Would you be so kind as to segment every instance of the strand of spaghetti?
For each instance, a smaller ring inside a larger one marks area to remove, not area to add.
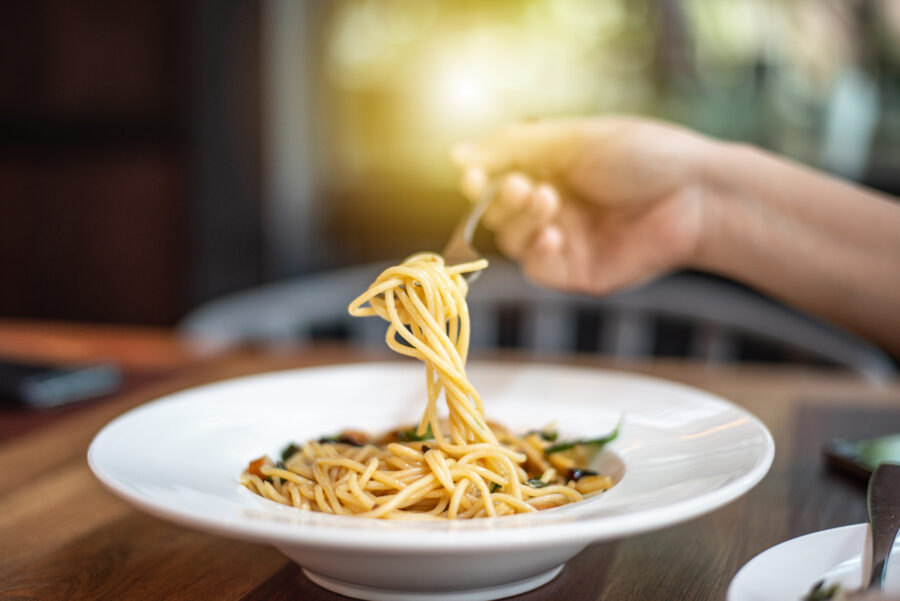
[[[365,471],[366,466],[359,462],[346,457],[331,457],[327,458],[321,458],[317,460],[317,464],[323,466],[330,466],[341,467],[361,473]]]
[[[477,517],[482,517],[490,515],[487,511],[484,499],[478,498],[476,501],[458,516],[462,519],[469,519]]]
[[[511,481],[506,477],[490,469],[477,465],[473,465],[461,466],[457,465],[450,468],[451,477],[456,481],[465,474],[473,472],[487,481],[495,483],[501,486],[506,486]]]
[[[424,454],[420,451],[403,444],[391,442],[387,446],[387,450],[392,454],[398,456],[410,458],[419,461],[424,461]]]
[[[310,482],[310,480],[289,470],[268,466],[263,466],[260,471],[267,476],[277,476],[283,479],[299,484]]]
[[[417,498],[413,496],[437,484],[434,474],[429,474],[411,485],[405,488],[397,494],[388,502],[375,508],[375,509],[360,515],[367,517],[379,517],[388,512],[401,506],[404,502],[408,503]]]
[[[475,467],[470,465],[468,466],[457,466],[452,472],[453,476],[457,478],[465,478],[474,483],[477,481],[486,482],[490,482],[491,478],[486,478],[476,469],[472,469]]]
[[[429,309],[416,294],[404,294],[399,297],[402,305],[410,315],[416,315],[418,323],[428,338],[428,347],[436,349],[441,348],[445,351],[445,355],[452,361],[453,365],[457,371],[462,371],[463,365],[458,347],[454,346],[446,332],[446,325],[439,325],[434,315],[445,317],[444,312],[436,313],[436,308]]]
[[[396,510],[379,517],[383,519],[387,519],[401,521],[431,521],[441,519],[441,518],[433,516],[429,513],[405,511],[401,510]]]
[[[531,489],[531,487],[525,486],[521,488],[533,499],[538,499],[548,497],[554,495],[559,495],[567,498],[574,502],[582,499],[582,495],[575,490],[567,486],[559,485],[554,485],[538,489]]]
[[[436,407],[436,399],[439,393],[437,387],[439,382],[437,374],[431,365],[426,363],[426,382],[427,394],[426,409],[420,421],[416,431],[417,436],[424,436],[428,430],[428,426],[431,426],[432,432],[437,432],[440,428]]]
[[[288,504],[287,500],[284,496],[277,492],[273,486],[270,482],[263,482],[263,487],[266,492],[266,496],[272,499],[284,504]]]
[[[403,490],[391,495],[386,495],[379,498],[380,507],[386,506],[390,509],[405,509],[415,505],[423,500],[430,493],[441,486],[432,473],[413,483]]]
[[[433,363],[440,371],[447,372],[453,370],[453,366],[447,363],[443,357],[438,356],[434,350],[429,348],[421,341],[412,335],[412,334],[406,327],[400,328],[395,325],[398,334],[421,354],[418,358]],[[398,314],[393,293],[389,290],[386,294],[386,306],[388,310],[388,314],[393,321],[400,323],[400,318]],[[396,350],[395,346],[397,343],[393,340],[393,344],[389,343],[392,349]]]
[[[291,503],[294,507],[300,507],[301,503],[301,495],[299,489],[296,487],[291,487],[289,490],[290,499]]]
[[[401,303],[408,314],[412,315],[416,315],[430,327],[432,332],[443,331],[438,326],[432,315],[429,314],[427,308],[423,306],[421,301],[416,295],[404,294],[398,294]],[[388,313],[392,321],[407,321],[401,319],[393,303],[393,296],[385,303],[388,309]],[[414,346],[421,352],[427,352],[427,347],[416,345],[413,338],[404,336],[407,341]],[[457,367],[461,367],[458,351],[456,349],[448,348],[451,352],[451,356],[455,354],[456,358]],[[432,342],[444,343],[436,337]],[[391,308],[394,308],[394,314],[391,314]],[[431,289],[428,286],[426,290]]]
[[[251,489],[256,491],[258,494],[262,494],[262,480],[254,474],[243,473],[241,477],[241,482],[244,486],[251,487]]]
[[[444,488],[448,491],[453,491],[454,485],[450,470],[446,464],[446,462],[439,451],[430,450],[425,455],[425,459],[435,476]]]
[[[483,260],[448,267],[439,255],[419,252],[399,265],[384,270],[367,290],[351,302],[348,311],[355,316],[377,315],[388,322],[384,339],[390,349],[425,363],[427,403],[415,431],[422,438],[430,430],[435,440],[424,445],[391,443],[382,448],[369,445],[359,449],[340,444],[309,442],[286,461],[286,469],[269,465],[257,468],[271,483],[245,471],[240,481],[249,489],[275,501],[323,512],[389,519],[458,519],[532,511],[581,499],[581,495],[569,486],[553,485],[561,480],[543,459],[543,448],[529,440],[516,438],[501,430],[499,438],[485,418],[483,400],[467,376],[465,368],[471,334],[469,314],[465,298],[468,286],[463,274],[486,267]],[[530,477],[523,466],[527,461],[532,474],[536,465],[546,486],[539,488],[522,485]],[[447,406],[449,430],[443,428],[437,405],[441,397]]]
[[[442,515],[446,509],[449,503],[449,498],[446,494],[442,494],[434,508],[426,512],[436,517]]]
[[[458,482],[453,492],[448,508],[448,517],[451,519],[456,519],[458,513],[458,509],[462,502],[465,492],[469,485],[469,480],[466,478],[461,478]]]
[[[518,510],[521,512],[532,512],[536,510],[534,507],[521,499],[508,494],[497,492],[492,495],[496,501],[505,503]]]
[[[490,492],[489,488],[483,479],[479,477],[472,480],[472,483],[479,489],[481,502],[484,504],[488,514],[492,517],[496,516],[496,509],[494,504],[492,495]]]
[[[455,455],[465,451],[465,446],[471,442],[464,439],[463,434],[477,434],[476,440],[483,442],[496,444],[496,440],[492,440],[492,436],[487,428],[478,423],[477,418],[456,395],[448,392],[446,400],[452,416],[456,417],[457,421],[469,428],[459,433],[453,440],[456,450],[447,452]],[[445,450],[443,444],[444,441],[442,433],[438,439],[438,433],[435,432],[436,439],[443,450]]]
[[[391,488],[398,490],[404,489],[407,485],[392,476],[384,470],[378,470],[374,472],[371,480],[384,484]]]
[[[367,465],[366,471],[361,475],[360,480],[360,486],[364,488],[367,484],[378,467],[378,461],[377,457],[371,457]]]
[[[445,270],[450,275],[459,275],[481,270],[487,267],[487,260],[483,259],[479,259],[474,261],[464,263],[460,263],[452,266],[446,266]]]
[[[334,492],[336,496],[342,503],[343,507],[353,513],[358,513],[372,508],[370,507],[366,507],[352,492],[348,487],[341,486],[335,488]]]
[[[542,496],[532,498],[527,500],[527,503],[537,509],[543,509],[558,506],[577,500],[561,494],[547,494]]]
[[[317,484],[314,489],[314,494],[315,498],[319,511],[330,513],[334,513],[327,501],[325,497],[323,488],[321,485]]]
[[[463,458],[467,457],[474,458],[478,457],[486,460],[490,467],[496,471],[505,472],[513,487],[511,491],[515,495],[520,496],[518,475],[515,467],[509,457],[497,452],[497,448],[503,448],[498,445],[469,445]],[[516,459],[521,461],[521,456],[517,456]],[[460,463],[468,463],[461,460]]]
[[[332,483],[328,475],[321,465],[317,462],[313,469],[316,480],[322,488],[325,498],[335,514],[347,514],[346,510],[339,501],[333,489]]]
[[[365,509],[368,510],[372,509],[376,503],[374,496],[364,490],[360,485],[358,477],[355,476],[349,479],[349,487],[354,496],[363,504]]]

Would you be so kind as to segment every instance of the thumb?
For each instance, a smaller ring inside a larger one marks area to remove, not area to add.
[[[454,146],[451,151],[451,159],[458,168],[465,169],[480,169],[489,173],[495,173],[513,170],[521,170],[540,177],[547,177],[557,174],[570,163],[576,151],[577,129],[572,121],[530,121],[507,126],[495,133],[477,140],[464,142]]]

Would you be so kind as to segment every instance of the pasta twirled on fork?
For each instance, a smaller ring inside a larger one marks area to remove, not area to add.
[[[425,362],[428,404],[417,426],[395,432],[378,441],[369,441],[365,435],[353,431],[287,448],[278,464],[264,457],[253,461],[241,477],[243,485],[276,502],[334,514],[393,519],[474,518],[534,511],[581,500],[584,495],[603,491],[613,485],[611,479],[582,468],[587,456],[586,446],[598,446],[615,436],[554,448],[555,435],[537,431],[520,438],[487,421],[482,400],[465,373],[470,333],[465,274],[488,266],[486,259],[447,267],[439,254],[419,253],[382,272],[370,287],[350,304],[349,311],[354,316],[378,315],[389,322],[385,340],[392,350]],[[440,418],[438,405],[442,395],[448,411],[447,419]]]

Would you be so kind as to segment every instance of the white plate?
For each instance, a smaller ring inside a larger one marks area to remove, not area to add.
[[[422,364],[389,362],[297,370],[231,380],[176,393],[130,411],[111,422],[95,437],[87,456],[94,473],[110,490],[150,513],[178,523],[224,535],[273,544],[303,566],[313,581],[338,592],[363,599],[400,600],[424,599],[457,600],[494,599],[530,590],[552,579],[564,563],[590,543],[632,535],[684,521],[724,505],[747,491],[765,475],[773,459],[774,445],[768,430],[750,413],[712,394],[662,380],[606,371],[533,364],[483,363],[470,365],[469,376],[484,398],[488,417],[521,432],[555,422],[562,438],[596,435],[610,432],[624,412],[625,418],[620,437],[600,456],[600,467],[621,480],[609,491],[588,501],[536,513],[481,520],[403,523],[306,512],[267,501],[239,485],[239,475],[249,460],[265,453],[276,457],[286,443],[314,438],[350,427],[376,432],[416,421],[424,408],[425,380]]]
[[[751,560],[737,573],[729,587],[727,595],[727,601],[799,601],[808,593],[813,584],[826,575],[828,583],[839,583],[848,591],[856,590],[862,585],[862,551],[867,543],[868,524],[863,523],[816,532],[789,540],[764,551]],[[894,543],[884,591],[892,598],[900,598],[900,568],[891,565],[896,557],[900,557],[900,539]]]

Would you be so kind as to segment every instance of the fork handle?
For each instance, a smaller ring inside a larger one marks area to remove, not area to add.
[[[471,242],[478,224],[489,206],[499,191],[501,183],[500,179],[491,179],[484,189],[478,201],[470,207],[468,211],[458,223],[442,252],[446,260],[449,256],[455,262],[478,259],[480,255],[471,247]]]
[[[872,571],[869,583],[869,589],[882,590],[886,564],[889,555],[900,526],[900,496],[897,485],[900,484],[900,464],[882,463],[875,469],[869,483],[867,499],[872,537]],[[893,485],[885,485],[888,481],[892,481]]]

